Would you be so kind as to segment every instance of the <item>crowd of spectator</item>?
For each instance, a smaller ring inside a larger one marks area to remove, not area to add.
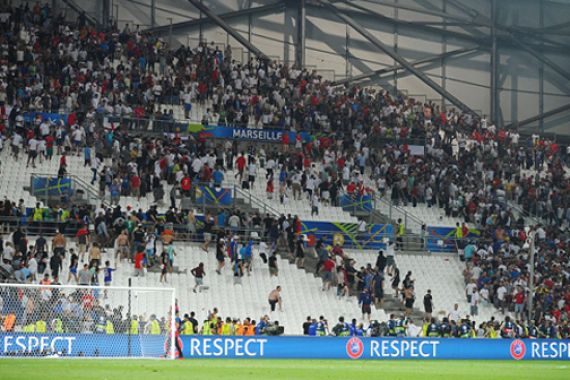
[[[567,229],[570,222],[570,204],[568,200],[567,149],[539,136],[523,139],[516,130],[501,130],[485,119],[380,90],[355,87],[334,87],[315,72],[256,59],[242,64],[232,58],[231,49],[205,45],[173,49],[160,39],[131,28],[98,30],[88,25],[83,16],[72,26],[43,5],[4,9],[10,16],[0,22],[4,64],[0,66],[0,108],[2,140],[9,139],[14,157],[25,149],[30,165],[37,165],[36,156],[51,158],[55,150],[60,155],[60,175],[67,173],[66,154],[82,154],[102,196],[108,193],[112,204],[118,205],[121,196],[142,197],[152,193],[153,203],[160,206],[169,189],[170,206],[165,215],[166,222],[188,225],[189,232],[195,232],[196,223],[178,204],[179,196],[195,197],[196,184],[222,185],[231,169],[244,188],[252,187],[261,168],[265,169],[267,197],[284,203],[306,197],[317,215],[321,203],[337,205],[340,194],[357,196],[371,191],[390,198],[396,204],[441,208],[446,215],[462,219],[480,233],[478,241],[470,241],[463,233],[458,237],[468,263],[465,275],[469,303],[474,298],[514,312],[523,318],[527,306],[530,269],[524,214],[540,215],[543,225],[536,226],[537,240],[535,321],[541,321],[552,315],[558,323],[567,319],[570,303],[568,242]],[[242,149],[230,141],[220,142],[195,136],[146,137],[130,135],[119,127],[104,127],[97,122],[99,115],[171,120],[173,115],[160,110],[159,103],[172,103],[175,97],[187,114],[197,104],[212,104],[200,121],[313,132],[326,135],[309,141],[281,141],[282,149],[265,151],[252,145]],[[302,267],[304,258],[294,218],[266,223],[262,216],[220,213],[210,216],[220,228],[260,227],[273,244],[281,236]],[[355,280],[380,276],[373,268],[352,269],[350,260],[334,262],[338,253],[330,256],[315,248],[327,289],[335,282],[343,295],[347,289],[367,290],[378,299],[374,283]],[[112,241],[110,230],[120,231],[124,226],[116,220],[136,225],[148,215],[156,220],[158,213],[156,206],[145,212],[123,213],[119,207],[91,215],[98,241],[103,247]],[[26,123],[23,114],[29,110],[69,114],[66,121],[53,123],[39,118]],[[57,218],[83,220],[87,212],[79,206],[56,211]],[[407,143],[412,138],[420,138],[425,148],[423,154],[413,154]],[[3,206],[4,215],[12,215],[23,204]]]

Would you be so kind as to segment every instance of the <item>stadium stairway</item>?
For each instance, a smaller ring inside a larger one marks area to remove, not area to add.
[[[423,254],[406,252],[404,253],[396,252],[395,260],[400,272],[402,282],[408,271],[411,271],[414,282],[415,299],[414,308],[423,311],[423,296],[431,289],[434,307],[433,315],[439,317],[446,316],[453,307],[456,302],[459,306],[459,310],[463,316],[470,313],[470,307],[466,299],[464,281],[462,275],[464,265],[455,254],[438,253],[430,254]],[[373,251],[345,250],[346,254],[355,260],[359,268],[368,264],[375,265],[378,253]],[[474,319],[488,319],[499,312],[491,305],[479,305],[478,316]],[[387,275],[383,291],[388,295],[395,297],[394,291],[391,287],[391,279]]]
[[[356,297],[336,298],[336,289],[322,291],[322,281],[300,270],[286,260],[278,259],[279,277],[270,277],[267,265],[263,263],[258,254],[254,254],[253,267],[251,276],[244,274],[239,285],[234,283],[234,277],[227,261],[221,275],[216,274],[217,262],[212,247],[207,254],[198,244],[175,243],[176,256],[173,264],[180,269],[179,273],[168,274],[167,283],[159,283],[160,274],[151,270],[143,277],[135,277],[133,265],[125,261],[121,262],[113,274],[113,286],[127,286],[131,277],[132,287],[175,288],[179,307],[182,314],[192,311],[196,312],[196,318],[201,322],[206,318],[209,311],[216,307],[224,318],[228,316],[242,319],[249,317],[257,321],[262,316],[266,314],[284,326],[286,334],[302,334],[302,325],[308,316],[316,318],[323,314],[330,322],[332,326],[339,316],[360,320],[361,316]],[[165,294],[147,292],[144,300],[133,312],[148,316],[153,313],[152,304],[162,305],[164,301],[152,297],[161,297]],[[278,284],[282,287],[283,311],[270,312],[267,296]],[[202,291],[193,293],[194,280],[189,271],[201,262],[205,264],[206,274]],[[69,257],[69,253],[64,260],[60,280],[61,284],[67,284]],[[112,250],[108,248],[102,255],[102,261],[110,260],[112,267],[115,263]],[[374,310],[372,317],[384,322],[387,318],[383,310]],[[109,291],[109,299],[102,302],[116,307],[118,300]],[[68,248],[76,248],[75,243],[68,241]],[[102,284],[102,273],[99,277]]]
[[[265,169],[258,168],[255,182],[251,189],[236,192],[238,197],[242,198],[249,202],[249,192],[260,204],[258,209],[263,210],[265,205],[267,210],[272,210],[275,215],[284,214],[298,215],[302,221],[328,221],[346,223],[358,223],[358,219],[346,212],[340,207],[320,204],[318,215],[311,215],[311,205],[306,193],[302,194],[301,199],[293,200],[292,195],[288,190],[289,199],[287,203],[281,204],[279,200],[277,179],[275,179],[275,186],[276,190],[273,195],[273,199],[268,199],[266,191]],[[233,171],[228,171],[225,177],[225,183],[229,186],[235,186],[241,188],[241,184]]]

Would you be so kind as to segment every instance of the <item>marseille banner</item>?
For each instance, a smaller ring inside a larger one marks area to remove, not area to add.
[[[32,356],[54,354],[61,356],[82,357],[126,357],[130,356],[137,357],[143,356],[152,357],[165,357],[165,335],[137,335],[115,334],[111,335],[99,334],[60,334],[10,333],[0,333],[0,356]]]
[[[387,246],[384,241],[385,238],[393,238],[393,229],[392,225],[386,224],[367,224],[365,231],[361,232],[358,229],[358,224],[354,223],[344,223],[311,221],[302,222],[302,228],[301,233],[305,234],[309,237],[309,241],[315,241],[322,238],[329,245],[337,244],[345,248],[368,249],[383,249]]]
[[[284,133],[288,133],[289,143],[294,144],[298,133],[279,129],[260,129],[242,128],[222,126],[204,126],[200,124],[190,124],[188,128],[189,133],[197,134],[202,138],[229,139],[233,140],[266,142],[277,143],[282,143]],[[300,132],[300,136],[303,142],[310,141],[314,138],[308,133],[304,132]]]
[[[220,188],[204,186],[198,186],[196,193],[196,204],[202,204],[220,206],[227,206],[232,205],[233,199],[231,189],[227,188]]]
[[[68,195],[72,190],[72,182],[70,178],[56,178],[40,177],[36,177],[32,179],[32,195],[41,197],[42,196],[55,196]]]
[[[265,336],[243,337],[195,336],[182,336],[182,350],[184,358],[242,358],[257,359],[261,358],[274,359],[417,359],[429,360],[434,359],[451,360],[455,359],[494,360],[570,360],[570,342],[559,340],[520,340],[498,339],[454,339],[402,338],[364,338],[356,337],[348,338],[326,337],[273,337]]]
[[[362,211],[371,212],[373,208],[372,200],[372,196],[366,195],[355,197],[350,196],[346,194],[340,197],[340,206],[346,211]]]

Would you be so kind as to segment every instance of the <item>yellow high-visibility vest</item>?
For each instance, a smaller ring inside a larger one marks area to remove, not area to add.
[[[134,335],[139,334],[139,324],[138,320],[132,320],[131,323],[130,330],[130,334]]]
[[[161,332],[161,330],[159,322],[157,320],[153,320],[152,322],[151,320],[150,334],[153,335],[159,335]]]
[[[114,327],[113,323],[109,320],[108,319],[106,323],[105,330],[106,334],[110,335],[115,333],[114,328]]]
[[[194,335],[194,328],[193,324],[189,321],[185,321],[183,325],[182,334],[183,335]]]
[[[42,320],[38,320],[36,323],[35,329],[37,333],[46,333],[47,331],[47,326],[46,322]]]
[[[224,323],[222,326],[221,336],[222,335],[231,335],[231,323]]]
[[[57,318],[54,320],[53,327],[54,332],[59,333],[63,333],[63,324],[61,320],[62,319]]]

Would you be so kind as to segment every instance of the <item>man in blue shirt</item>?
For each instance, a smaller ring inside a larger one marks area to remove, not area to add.
[[[370,321],[371,311],[372,297],[368,291],[367,289],[364,289],[360,295],[359,298],[359,305],[361,306],[362,314],[362,318],[364,321],[365,317],[365,315],[368,320],[369,323]]]
[[[224,179],[224,175],[222,171],[220,171],[219,167],[216,167],[216,169],[213,173],[212,178],[213,178],[214,186],[218,187],[221,186]]]
[[[472,243],[474,242],[469,242],[469,243],[464,249],[464,257],[466,261],[470,261],[472,258],[476,250],[476,246]]]

